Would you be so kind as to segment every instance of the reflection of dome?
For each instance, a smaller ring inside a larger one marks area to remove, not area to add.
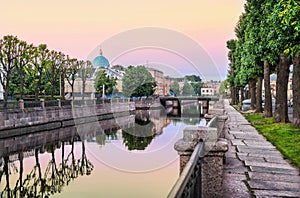
[[[109,61],[102,55],[102,51],[100,48],[100,55],[94,58],[93,62],[92,62],[94,67],[109,67]]]

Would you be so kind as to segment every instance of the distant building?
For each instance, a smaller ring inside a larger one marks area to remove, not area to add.
[[[148,70],[151,74],[155,81],[156,81],[157,85],[156,89],[155,94],[160,95],[169,95],[170,91],[170,89],[171,79],[169,77],[165,77],[163,72],[153,68],[147,68]]]
[[[220,93],[220,91],[219,91],[221,83],[218,81],[210,81],[203,83],[201,90],[201,95],[204,96],[210,96],[219,95]]]
[[[122,89],[122,78],[125,71],[120,68],[115,68],[115,69],[110,67],[110,64],[107,58],[103,56],[103,53],[101,49],[99,55],[94,58],[92,62],[94,69],[92,76],[92,77],[87,79],[85,85],[85,94],[84,92],[85,97],[90,98],[95,98],[95,95],[96,91],[94,86],[96,74],[97,71],[104,70],[106,74],[110,77],[115,77],[117,80],[117,85],[116,87],[121,93]],[[82,92],[82,88],[83,82],[82,84],[82,79],[78,77],[75,81],[74,88],[74,97],[81,97],[83,93]],[[65,83],[65,93],[70,93],[71,89],[70,85],[66,82]]]

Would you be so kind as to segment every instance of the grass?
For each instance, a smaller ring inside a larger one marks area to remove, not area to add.
[[[300,169],[300,128],[295,128],[289,123],[276,123],[274,118],[264,118],[262,114],[255,113],[243,114],[249,122],[263,135],[284,155],[284,157],[291,161],[292,163]]]

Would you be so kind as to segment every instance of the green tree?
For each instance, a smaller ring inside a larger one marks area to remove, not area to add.
[[[95,76],[95,88],[97,92],[102,93],[103,89],[103,85],[104,86],[104,90],[106,94],[112,94],[115,87],[117,83],[116,82],[116,78],[110,78],[106,73],[104,70],[100,70],[96,72]]]
[[[90,61],[80,61],[79,64],[79,69],[80,67],[78,74],[82,81],[82,99],[83,101],[85,96],[86,80],[89,78],[91,78],[94,71],[92,64]]]
[[[188,81],[187,78],[184,82],[184,84],[182,90],[182,95],[191,95],[195,94],[194,90],[192,86]]]
[[[200,76],[192,75],[188,75],[184,77],[190,82],[190,83],[192,87],[194,92],[193,94],[200,95],[201,95],[202,82],[202,78],[201,80]]]
[[[45,91],[45,86],[42,86],[43,82],[43,80],[45,77],[45,73],[47,66],[49,63],[49,58],[50,54],[46,44],[41,44],[37,47],[33,47],[31,50],[31,52],[33,55],[31,62],[31,66],[32,65],[28,70],[28,75],[32,76],[33,77],[31,85],[34,87],[32,87],[34,90],[35,96],[35,100],[37,101],[39,97],[39,95],[41,91]]]
[[[123,77],[122,82],[122,86],[123,94],[128,97],[131,97],[136,96],[134,97],[148,96],[153,95],[154,91],[155,84],[154,79],[151,74],[146,68],[145,66],[137,66],[135,67],[129,67],[126,71]]]
[[[65,77],[68,83],[71,87],[71,93],[73,100],[74,98],[74,87],[76,76],[79,71],[80,67],[80,62],[76,59],[70,59],[67,55],[67,59],[65,63],[66,65],[66,72]]]
[[[60,52],[52,51],[50,53],[48,68],[47,66],[46,72],[48,87],[51,87],[51,99],[54,99],[54,95],[58,95],[59,93],[60,82],[59,81],[61,71],[61,67],[63,63],[65,55]]]
[[[174,79],[170,86],[170,88],[174,93],[176,95],[180,95],[180,89],[179,85],[178,80],[175,79],[175,81]]]
[[[3,88],[4,92],[4,107],[8,106],[7,105],[8,95],[10,88],[11,77],[13,69],[17,66],[17,59],[19,55],[19,47],[20,41],[17,37],[10,35],[6,36],[4,36],[0,41],[0,82]]]

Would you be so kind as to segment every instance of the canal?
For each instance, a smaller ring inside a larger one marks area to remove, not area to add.
[[[179,159],[174,147],[175,142],[182,137],[182,130],[189,125],[205,125],[205,120],[196,115],[200,115],[200,109],[198,105],[186,105],[185,117],[174,116],[171,111],[164,109],[137,110],[134,115],[125,115],[112,119],[71,127],[67,127],[50,131],[45,131],[32,134],[5,139],[0,139],[0,197],[62,197],[66,198],[85,197],[166,197],[179,176]],[[188,112],[192,112],[191,116],[187,116]]]

